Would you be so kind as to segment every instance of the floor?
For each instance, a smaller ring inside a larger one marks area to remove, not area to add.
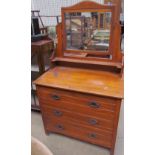
[[[31,128],[32,136],[37,138],[41,141],[52,151],[54,155],[110,155],[109,150],[104,148],[100,147],[77,140],[56,134],[51,134],[48,136],[45,134],[42,121],[41,114],[36,112],[32,112],[31,118],[32,120],[31,122],[32,126]],[[122,104],[119,122],[117,138],[115,150],[115,155],[124,155],[124,129],[123,131],[124,123],[124,105]]]

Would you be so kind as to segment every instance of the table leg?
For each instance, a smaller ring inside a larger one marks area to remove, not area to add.
[[[37,54],[38,63],[39,69],[39,73],[40,75],[44,73],[45,72],[44,59],[43,55],[41,50],[39,50],[39,52]]]

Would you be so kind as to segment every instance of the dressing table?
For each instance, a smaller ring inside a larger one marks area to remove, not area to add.
[[[57,33],[58,41],[56,51],[51,58],[52,68],[41,76],[35,81],[38,96],[41,109],[42,117],[46,134],[53,133],[57,133],[107,148],[110,150],[110,154],[114,155],[114,150],[116,138],[121,102],[123,98],[123,65],[122,61],[123,57],[120,51],[120,24],[116,17],[116,5],[102,5],[94,2],[84,1],[69,7],[61,8],[62,16],[62,22],[57,25]]]

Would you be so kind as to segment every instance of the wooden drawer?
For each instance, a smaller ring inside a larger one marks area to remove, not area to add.
[[[75,138],[88,142],[94,144],[110,148],[111,146],[112,138],[112,134],[104,134],[98,130],[88,128],[88,127],[76,124],[70,123],[69,122],[60,120],[60,121],[54,119],[48,118],[43,118],[44,120],[45,128],[50,132],[58,133]]]
[[[98,118],[91,116],[85,115],[87,114],[82,114],[69,111],[62,109],[46,106],[41,106],[42,114],[45,117],[51,117],[55,119],[62,120],[67,120],[71,122],[74,122],[78,124],[81,124],[89,126],[93,128],[97,128],[111,132],[113,131],[113,121],[105,120],[107,119]]]
[[[45,105],[53,107],[62,109],[66,109],[66,110],[83,114],[86,114],[87,112],[87,115],[93,116],[106,119],[107,120],[113,120],[116,106],[116,104],[115,100],[108,98],[99,97],[94,95],[90,95],[79,93],[54,89],[43,87],[37,87],[38,96],[39,96],[40,105]]]

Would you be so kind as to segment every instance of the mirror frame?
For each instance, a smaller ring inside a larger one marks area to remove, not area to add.
[[[110,57],[105,59],[110,59],[112,56],[112,50],[114,39],[113,40],[114,32],[114,19],[115,5],[105,5],[99,4],[95,2],[92,2],[89,1],[85,2],[81,2],[75,5],[68,7],[64,7],[61,9],[62,17],[62,35],[63,37],[62,48],[64,55],[68,53],[69,54],[75,54],[75,55],[79,53],[85,53],[90,54],[96,56],[106,56],[110,55],[108,56]],[[65,13],[71,13],[73,12],[97,12],[101,13],[106,12],[111,12],[112,16],[111,15],[111,20],[110,37],[109,48],[107,52],[105,52],[94,50],[78,50],[66,49],[66,32]]]

